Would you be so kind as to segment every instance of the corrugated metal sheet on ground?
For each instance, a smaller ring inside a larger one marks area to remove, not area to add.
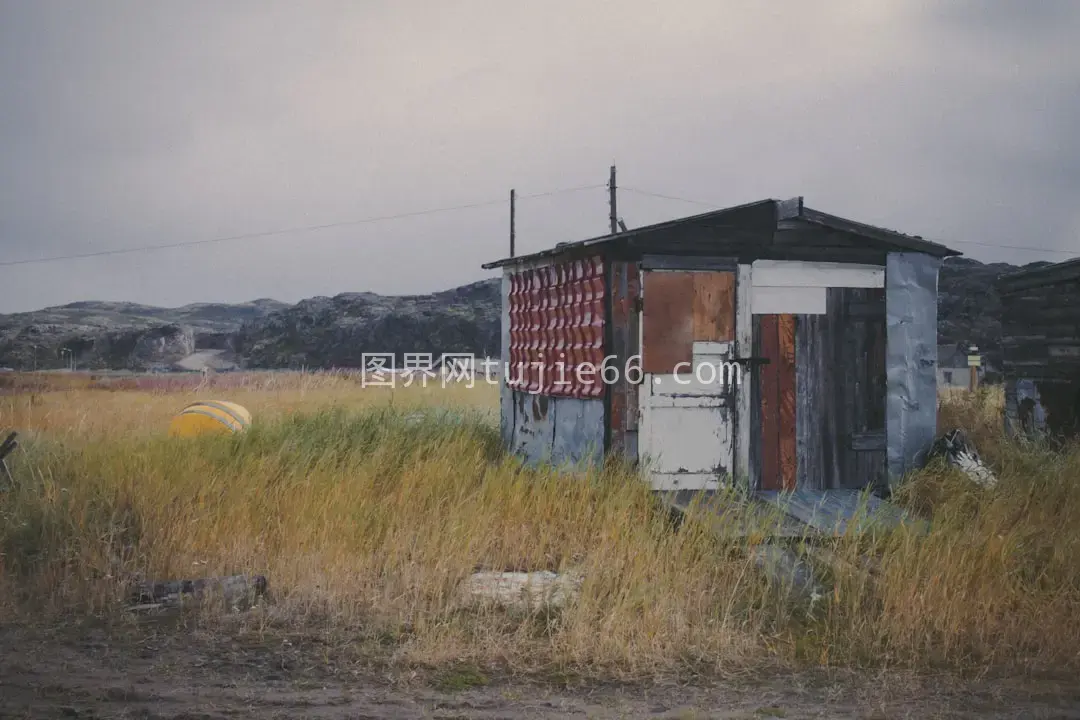
[[[679,513],[690,513],[695,508],[705,518],[711,532],[720,537],[729,539],[744,538],[799,538],[814,534],[813,529],[785,513],[778,507],[769,505],[752,497],[741,496],[731,492],[691,491],[658,491],[662,504]]]
[[[792,517],[810,526],[820,533],[830,535],[841,535],[847,532],[849,524],[854,520],[859,521],[854,531],[863,532],[872,529],[891,530],[904,523],[921,532],[928,529],[923,522],[909,515],[899,507],[872,495],[849,489],[822,490],[797,490],[790,492],[767,491],[756,493],[758,498],[779,508]]]

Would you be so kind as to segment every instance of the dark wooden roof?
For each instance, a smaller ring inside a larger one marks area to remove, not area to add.
[[[1021,270],[1000,276],[995,282],[1000,293],[1010,293],[1035,288],[1067,284],[1074,284],[1080,280],[1080,257],[1053,264],[1040,264],[1036,267]]]
[[[795,258],[801,251],[830,252],[839,261],[864,262],[882,258],[886,252],[918,252],[940,257],[956,256],[962,254],[943,245],[894,231],[849,220],[805,207],[800,197],[787,200],[769,199],[575,242],[561,243],[550,249],[527,255],[506,258],[482,265],[485,270],[561,256],[576,255],[604,250],[614,253],[736,257],[750,259],[766,258],[779,259]]]

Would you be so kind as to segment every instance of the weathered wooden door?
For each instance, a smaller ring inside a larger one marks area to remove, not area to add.
[[[753,355],[768,361],[757,370],[751,424],[756,436],[757,488],[764,491],[862,488],[878,482],[885,468],[885,298],[883,269],[877,267],[845,264],[762,260],[752,264]]]
[[[642,280],[642,384],[640,396],[639,458],[647,465],[654,490],[710,490],[730,481],[733,465],[735,395],[742,379],[734,365],[735,273],[726,271],[658,271],[645,271]]]
[[[763,314],[758,316],[759,354],[769,362],[762,366],[758,375],[761,449],[761,490],[794,490],[797,483],[796,393],[797,389],[795,345],[796,333],[796,314]]]

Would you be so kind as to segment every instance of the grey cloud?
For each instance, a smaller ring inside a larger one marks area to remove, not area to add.
[[[1080,173],[1080,58],[1073,49],[1080,11],[1076,3],[824,3],[778,6],[687,0],[662,6],[642,0],[528,3],[484,1],[145,3],[0,0],[0,242],[5,260],[172,242],[355,219],[472,202],[605,181],[609,163],[618,163],[620,184],[724,205],[803,193],[813,206],[942,240],[977,258],[1018,262],[1067,256],[981,248],[958,241],[1075,248],[1080,218],[1072,203]],[[0,313],[93,297],[164,304],[270,296],[285,300],[351,290],[421,293],[484,277],[478,265],[506,252],[507,208],[499,206],[389,222],[141,254],[0,268]],[[608,218],[604,189],[520,201],[518,246],[525,251],[604,232]],[[699,211],[701,206],[622,193],[620,212],[632,226]]]

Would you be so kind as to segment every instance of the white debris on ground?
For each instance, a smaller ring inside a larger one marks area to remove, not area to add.
[[[462,588],[464,599],[474,602],[488,602],[502,606],[535,611],[545,608],[563,607],[578,596],[583,579],[581,574],[573,571],[561,574],[548,571],[533,572],[477,572],[466,580]]]
[[[998,479],[991,469],[984,464],[975,448],[960,429],[954,429],[937,440],[930,450],[929,457],[943,457],[952,465],[960,469],[974,482],[983,488],[991,488],[997,485]]]

